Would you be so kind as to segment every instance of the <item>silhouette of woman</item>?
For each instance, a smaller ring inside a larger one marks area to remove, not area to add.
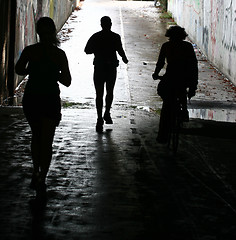
[[[33,173],[30,187],[38,191],[46,191],[46,186],[45,181],[48,172],[52,157],[52,145],[56,127],[58,126],[61,119],[61,110],[59,82],[68,87],[71,85],[71,77],[69,69],[68,62],[65,52],[58,48],[59,42],[56,35],[56,28],[53,20],[48,17],[41,17],[36,24],[36,29],[41,42],[25,47],[15,67],[15,70],[18,75],[29,75],[29,78],[25,88],[23,99],[23,107],[24,113],[32,131],[31,149],[33,162]]]
[[[185,29],[178,26],[174,26],[169,28],[166,32],[165,36],[169,37],[169,41],[166,42],[162,45],[159,56],[156,66],[155,70],[152,76],[154,80],[158,79],[160,70],[164,67],[166,60],[167,64],[166,71],[161,81],[165,81],[167,87],[165,96],[161,96],[163,100],[163,103],[160,120],[159,129],[157,140],[160,143],[164,143],[167,141],[171,107],[172,101],[175,94],[179,97],[181,103],[183,119],[188,122],[189,118],[187,108],[187,96],[190,98],[194,96],[197,88],[198,80],[198,66],[196,56],[192,45],[190,42],[184,41],[187,36]]]

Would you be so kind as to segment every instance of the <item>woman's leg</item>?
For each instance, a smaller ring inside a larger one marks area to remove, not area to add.
[[[40,145],[41,125],[41,121],[37,114],[39,113],[35,110],[39,108],[37,100],[36,98],[30,95],[25,94],[23,98],[23,110],[27,120],[30,126],[32,134],[31,141],[31,152],[33,164],[33,176],[35,176],[39,173],[40,169],[39,170],[40,152]]]
[[[42,118],[39,122],[31,124],[32,136],[31,148],[33,163],[33,176],[32,180],[31,185],[32,188],[36,188],[39,183],[39,182],[44,185],[51,161],[52,157],[52,146],[55,133],[56,125],[55,120],[48,118]]]
[[[31,130],[32,132],[31,147],[31,151],[33,166],[33,172],[31,181],[30,186],[30,188],[35,189],[37,189],[39,174],[40,176],[40,159],[41,151],[40,147],[41,131],[41,123],[39,120],[38,122],[30,123]]]
[[[55,133],[56,125],[55,120],[48,118],[43,118],[42,121],[41,131],[40,146],[40,171],[41,169],[40,176],[41,180],[44,184],[49,169],[52,157],[52,146]]]
[[[32,133],[31,146],[31,151],[33,163],[33,174],[36,175],[40,170],[40,157],[41,151],[40,147],[41,131],[41,122],[36,122],[38,123],[34,123],[30,124]]]

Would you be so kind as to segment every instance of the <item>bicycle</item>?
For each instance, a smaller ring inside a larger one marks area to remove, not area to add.
[[[182,105],[177,90],[173,89],[171,90],[168,85],[164,86],[164,82],[163,81],[161,85],[159,82],[158,89],[158,94],[162,96],[161,91],[166,91],[164,90],[171,92],[171,93],[172,94],[168,93],[169,95],[167,103],[163,104],[162,109],[162,113],[168,114],[166,115],[168,124],[167,141],[167,146],[168,148],[172,148],[173,153],[176,155],[179,144],[179,135],[184,122]],[[162,80],[165,78],[162,76],[158,76],[159,77],[155,80],[159,79]]]
[[[172,146],[173,153],[176,154],[178,149],[179,143],[179,136],[181,129],[183,125],[182,110],[180,100],[176,94],[175,96],[173,96],[171,107],[170,112],[171,110],[170,119],[170,126],[168,136],[168,145],[166,145],[170,148]]]

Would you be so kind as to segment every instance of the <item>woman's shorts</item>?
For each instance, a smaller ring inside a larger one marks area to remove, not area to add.
[[[24,94],[23,101],[23,108],[26,118],[30,125],[37,122],[41,121],[44,118],[48,118],[55,121],[55,125],[58,126],[60,122],[61,118],[61,103],[60,96],[56,95],[44,95],[36,94],[38,95],[28,94]]]

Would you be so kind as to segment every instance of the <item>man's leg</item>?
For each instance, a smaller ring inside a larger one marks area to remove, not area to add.
[[[111,118],[110,115],[110,111],[112,104],[114,96],[113,91],[114,93],[114,89],[117,73],[116,68],[111,68],[113,69],[110,69],[107,81],[106,82],[106,96],[105,100],[106,104],[106,109],[104,115],[104,119],[108,125],[113,123]]]
[[[98,70],[95,66],[94,73],[94,83],[96,94],[96,100],[97,118],[96,131],[98,132],[102,132],[103,130],[103,119],[102,115],[103,109],[103,103],[104,87],[104,83],[102,71],[99,68]]]
[[[103,103],[104,86],[103,84],[96,84],[95,82],[96,97],[96,101],[97,117],[98,119],[102,119]]]

